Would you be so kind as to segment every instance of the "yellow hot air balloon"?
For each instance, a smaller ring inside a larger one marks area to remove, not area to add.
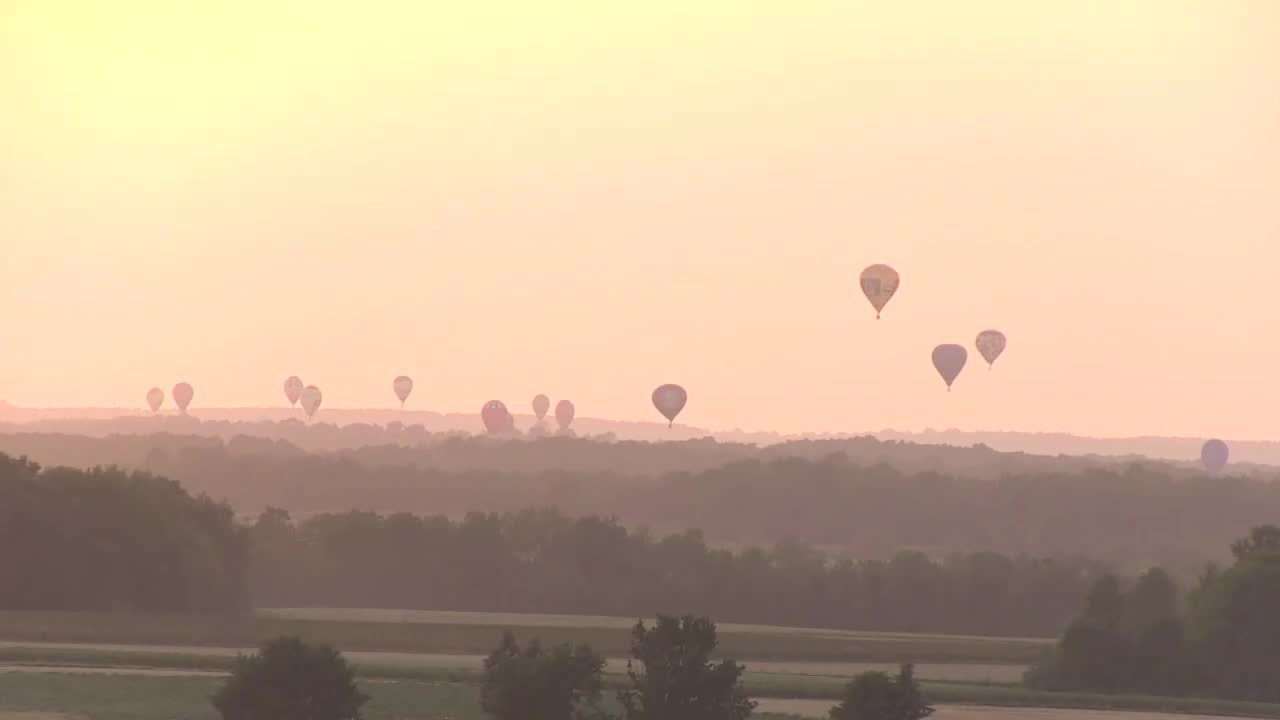
[[[882,310],[896,292],[899,286],[899,275],[892,267],[882,264],[876,264],[868,267],[862,271],[860,278],[861,289],[876,311],[878,320]]]
[[[313,417],[320,406],[322,401],[322,392],[317,386],[311,385],[304,388],[300,398],[301,404],[309,420]]]

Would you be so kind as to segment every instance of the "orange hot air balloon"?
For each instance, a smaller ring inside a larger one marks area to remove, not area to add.
[[[575,408],[572,402],[568,400],[562,400],[557,403],[555,410],[555,417],[561,431],[563,432],[568,430],[575,416]]]
[[[687,402],[687,393],[683,387],[675,384],[665,384],[655,389],[652,394],[652,401],[655,407],[669,422],[669,427],[673,426],[674,420],[682,410]]]
[[[488,432],[494,434],[513,431],[514,427],[514,420],[502,401],[493,400],[486,403],[481,410],[481,418]]]
[[[864,269],[860,276],[860,288],[875,310],[878,320],[883,309],[896,292],[899,286],[899,275],[891,266],[880,264],[875,264]]]
[[[290,376],[284,383],[284,392],[286,397],[292,406],[296,406],[301,396],[305,386],[302,380],[296,376]]]
[[[174,386],[171,393],[175,403],[178,407],[181,413],[185,414],[194,396],[194,389],[189,383],[181,382]]]
[[[542,421],[550,408],[550,399],[544,394],[538,394],[533,398],[532,405],[536,417],[538,421]]]
[[[393,382],[393,389],[403,408],[406,401],[413,389],[413,380],[407,376],[397,376]]]
[[[300,399],[301,405],[309,420],[313,417],[318,410],[322,402],[322,392],[317,386],[309,385],[304,388],[301,394]]]
[[[148,405],[153,413],[158,412],[163,403],[165,396],[163,390],[154,386],[146,393],[146,400]]]
[[[980,354],[988,363],[990,368],[1005,349],[1007,345],[1007,340],[1004,334],[997,330],[983,330],[977,337],[975,343]]]

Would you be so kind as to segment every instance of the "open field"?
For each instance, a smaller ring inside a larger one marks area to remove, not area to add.
[[[208,700],[218,685],[217,678],[116,675],[0,673],[0,720],[174,720],[217,720],[218,716]],[[372,698],[364,709],[363,718],[369,720],[482,720],[476,687],[457,684],[402,682],[389,683],[364,682],[361,689]],[[779,716],[756,715],[764,720]],[[26,715],[29,712],[41,712],[41,716]]]
[[[0,641],[178,646],[253,647],[270,637],[295,634],[311,641],[330,643],[346,651],[380,651],[461,654],[485,654],[496,645],[502,631],[510,628],[519,638],[540,637],[545,643],[586,642],[606,656],[624,657],[630,649],[627,629],[635,620],[588,618],[573,626],[564,617],[473,613],[418,613],[407,622],[389,620],[401,611],[316,610],[312,611],[271,611],[258,615],[138,615],[107,613],[0,612]],[[1050,640],[851,632],[725,625],[720,626],[720,654],[742,660],[801,660],[818,662],[1030,664],[1051,644]]]
[[[9,716],[5,713],[56,713],[71,718],[94,720],[216,720],[217,716],[207,698],[217,688],[218,678],[146,675],[0,672],[0,720],[56,720],[49,717]],[[1133,720],[1205,720],[1229,716],[1280,717],[1280,706],[1117,696],[1110,698],[1110,708],[1136,707],[1144,712],[1120,712],[1091,709],[1024,707],[1012,702],[1004,707],[977,704],[955,705],[943,686],[929,686],[925,690],[940,703],[936,716],[945,720]],[[452,683],[394,682],[363,681],[361,689],[372,697],[365,714],[366,720],[481,720],[476,686]],[[831,700],[765,700],[754,717],[764,720],[786,717],[823,717],[832,704]],[[1198,712],[1193,716],[1160,714],[1157,710]],[[1086,696],[1065,695],[1066,701],[1083,702]]]
[[[587,642],[610,658],[606,684],[615,688],[623,684],[630,620],[616,618],[363,610],[272,610],[253,615],[141,615],[94,613],[0,613],[0,710],[88,714],[92,718],[208,718],[207,694],[238,653],[270,637],[288,633],[339,646],[353,663],[375,700],[369,718],[477,717],[474,694],[483,655],[495,646],[503,629],[511,629],[521,638],[540,637],[544,643]],[[926,692],[937,703],[960,705],[1110,709],[1280,718],[1280,705],[1119,695],[1115,696],[1031,691],[1016,684],[1027,663],[1049,646],[1045,640],[854,632],[721,624],[722,653],[747,664],[746,687],[754,697],[769,698],[763,710],[823,716],[851,676],[868,669],[892,670],[897,662],[914,661]],[[999,717],[1099,720],[1108,716],[1023,712]],[[938,717],[971,718],[949,708]],[[27,688],[10,693],[9,685]]]
[[[224,670],[236,654],[253,650],[249,648],[67,644],[43,644],[0,642],[0,662],[59,667],[119,667]],[[405,678],[429,680],[467,680],[479,676],[484,656],[476,654],[410,653],[378,651],[351,651],[344,653],[363,676]],[[746,663],[749,678],[781,682],[790,677],[834,678],[841,681],[867,670],[895,671],[897,665],[882,663],[824,662],[759,660]],[[924,663],[916,666],[917,676],[925,680],[991,684],[1017,684],[1026,668],[1016,665],[987,665],[972,663]],[[627,662],[626,658],[609,658],[605,673],[624,676]]]
[[[368,608],[263,608],[255,610],[255,616],[296,620],[408,623],[448,625],[475,625],[496,627],[515,626],[527,627],[596,628],[630,630],[637,618],[587,615],[473,612]],[[719,632],[779,635],[797,635],[828,638],[868,638],[908,640],[916,641],[928,639],[963,640],[981,643],[1040,645],[1051,641],[1044,638],[1022,638],[894,632],[852,631],[831,629],[736,623],[716,623]]]

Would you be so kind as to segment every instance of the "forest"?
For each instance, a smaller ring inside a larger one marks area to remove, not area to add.
[[[382,607],[648,617],[661,610],[691,610],[734,622],[875,630],[1047,636],[1062,630],[1092,582],[1107,570],[1102,564],[1078,559],[1010,557],[994,553],[955,554],[939,560],[906,550],[885,561],[832,558],[802,542],[782,542],[770,548],[714,549],[695,528],[663,537],[598,516],[572,518],[554,510],[532,510],[503,514],[472,513],[455,522],[443,516],[384,515],[362,512],[322,514],[295,523],[284,510],[269,509],[251,524],[237,523],[228,507],[203,497],[191,497],[176,483],[144,473],[103,470],[42,469],[28,461],[0,456],[0,511],[3,515],[1,609],[176,611],[238,611],[253,606]]]
[[[1205,572],[1183,598],[1174,579],[1159,568],[1150,569],[1131,584],[1109,575],[1097,580],[1054,651],[1027,674],[1028,684],[1042,689],[1123,692],[1168,695],[1197,695],[1273,702],[1280,701],[1280,630],[1274,611],[1280,604],[1280,527],[1263,524],[1230,546],[1234,562],[1224,569],[1214,567]]]
[[[171,435],[124,435],[101,438],[38,434],[0,435],[0,449],[50,465],[86,467],[113,465],[146,471],[179,481],[187,490],[226,502],[247,522],[269,507],[282,508],[298,519],[351,510],[463,518],[469,513],[512,513],[553,506],[570,516],[616,517],[623,526],[672,534],[698,527],[712,547],[768,546],[800,538],[836,556],[885,560],[909,548],[939,559],[953,553],[995,552],[1012,556],[1075,556],[1101,559],[1132,575],[1158,564],[1184,580],[1196,577],[1208,562],[1229,560],[1226,549],[1240,529],[1269,522],[1280,515],[1280,487],[1271,476],[1213,475],[1172,463],[1053,457],[999,453],[983,447],[959,448],[862,439],[794,442],[761,448],[703,440],[673,443],[609,442],[588,439],[548,438],[532,441],[434,436],[416,445],[372,445],[350,450],[310,453],[287,441],[245,436],[228,439]]]

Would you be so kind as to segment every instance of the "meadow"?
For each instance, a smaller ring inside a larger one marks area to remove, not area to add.
[[[606,656],[621,657],[629,653],[629,629],[636,619],[587,617],[575,624],[564,616],[488,613],[405,614],[401,611],[347,610],[264,611],[252,615],[17,612],[0,612],[0,641],[10,642],[242,648],[256,646],[266,638],[282,635],[298,635],[308,640],[332,644],[346,651],[374,651],[456,654],[486,654],[496,646],[503,630],[511,629],[519,638],[538,637],[546,643],[585,642]],[[1051,645],[1052,640],[860,632],[722,625],[719,634],[721,655],[741,659],[839,662],[1029,664]]]
[[[630,619],[488,613],[416,612],[373,610],[278,609],[243,615],[142,615],[99,613],[0,613],[0,710],[54,712],[105,720],[120,718],[213,718],[207,697],[237,654],[268,637],[287,633],[336,644],[354,664],[371,701],[368,718],[479,718],[476,695],[482,655],[492,649],[504,629],[548,642],[589,642],[611,659],[606,680],[610,689],[623,686]],[[997,706],[1019,708],[1060,708],[1052,714],[1003,715],[1009,718],[1090,719],[1081,708],[1280,718],[1280,705],[1177,698],[1033,691],[1016,684],[1026,664],[1051,644],[1048,640],[850,632],[726,624],[721,626],[722,652],[747,664],[745,684],[752,696],[765,699],[761,709],[812,717],[824,717],[850,676],[867,669],[891,670],[897,662],[914,661],[928,697],[945,706],[938,717],[949,718],[954,706]]]

